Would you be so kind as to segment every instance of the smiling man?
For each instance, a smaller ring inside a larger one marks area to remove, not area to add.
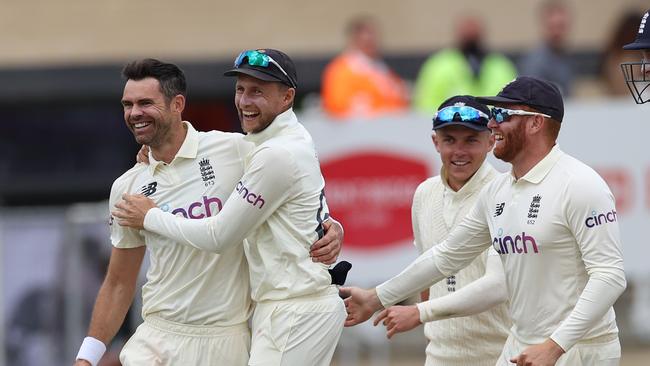
[[[114,213],[120,224],[154,233],[173,240],[172,249],[179,244],[214,253],[227,253],[238,248],[245,238],[244,248],[249,265],[253,300],[257,302],[253,315],[250,365],[280,366],[285,365],[329,365],[342,330],[346,315],[343,303],[325,265],[313,262],[309,255],[309,243],[323,235],[323,221],[330,217],[324,194],[324,183],[312,138],[298,120],[292,109],[297,86],[295,65],[287,55],[277,50],[246,50],[235,59],[234,68],[226,72],[225,76],[236,76],[235,103],[247,140],[255,146],[247,157],[243,176],[217,216],[198,220],[185,220],[155,207],[154,202],[143,196],[127,196]]]
[[[88,332],[77,357],[76,366],[96,365],[121,324],[134,296],[137,277],[146,249],[150,257],[147,280],[142,290],[142,323],[120,353],[120,360],[123,366],[155,365],[202,365],[206,364],[244,366],[248,364],[250,333],[247,322],[252,310],[250,298],[249,273],[241,237],[231,250],[218,254],[176,244],[170,239],[148,232],[117,225],[111,216],[110,234],[113,247],[106,277],[97,297]],[[248,155],[255,147],[240,134],[215,131],[199,132],[181,117],[185,106],[186,84],[184,73],[175,65],[152,59],[145,59],[129,63],[122,72],[126,81],[122,98],[125,122],[137,142],[149,146],[149,165],[137,164],[117,179],[111,188],[110,208],[125,194],[139,193],[154,199],[167,211],[186,219],[220,216],[225,202],[242,176]],[[331,235],[339,231],[337,224],[315,245],[314,260],[328,262],[332,260],[320,256],[322,248],[337,255],[341,238]],[[325,265],[313,263],[318,268]]]
[[[423,303],[409,306],[393,306],[383,311],[375,320],[375,324],[384,321],[389,339],[396,333],[407,331],[424,322],[424,333],[429,342],[426,348],[426,365],[448,366],[461,365],[494,366],[507,337],[510,320],[504,303],[507,299],[507,292],[504,286],[505,276],[499,256],[494,249],[488,249],[476,258],[470,265],[431,287],[422,297]],[[481,189],[499,174],[485,158],[495,143],[487,126],[490,112],[487,106],[470,96],[455,96],[442,103],[433,119],[433,142],[439,154],[443,165],[439,176],[432,177],[420,184],[413,198],[412,219],[416,247],[421,254],[431,248],[432,244],[442,242],[463,219],[475,203]]]
[[[499,253],[505,272],[505,283],[509,296],[509,310],[513,325],[496,365],[502,366],[514,364],[520,365],[607,366],[620,364],[620,347],[613,305],[626,286],[617,220],[612,220],[600,225],[588,225],[588,218],[615,211],[615,199],[603,179],[590,167],[561,151],[556,142],[564,114],[563,100],[557,87],[545,81],[530,77],[518,77],[502,89],[496,97],[476,98],[481,102],[495,106],[489,124],[496,140],[493,152],[496,157],[512,164],[511,172],[500,175],[487,184],[481,192],[474,207],[445,240],[423,254],[401,273],[374,289],[343,288],[348,314],[346,325],[354,325],[369,319],[375,311],[391,305],[460,270],[491,246]]]

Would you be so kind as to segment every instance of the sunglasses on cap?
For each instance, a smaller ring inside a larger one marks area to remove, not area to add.
[[[481,122],[481,118],[485,123],[489,118],[489,116],[483,112],[475,108],[468,106],[449,106],[439,110],[434,117],[434,122],[439,122],[443,123],[455,121],[468,122]]]
[[[511,116],[516,115],[523,115],[532,116],[539,115],[547,118],[551,118],[551,116],[542,113],[525,111],[526,110],[517,110],[502,108],[495,107],[491,109],[491,118],[495,120],[497,123],[501,123],[507,121]]]
[[[267,68],[271,64],[275,65],[280,71],[284,74],[291,85],[291,87],[296,88],[296,86],[291,78],[278,62],[275,61],[272,57],[265,53],[254,50],[247,50],[242,52],[241,52],[235,60],[234,65],[235,68],[239,68],[242,63],[246,60],[248,65],[262,67]]]

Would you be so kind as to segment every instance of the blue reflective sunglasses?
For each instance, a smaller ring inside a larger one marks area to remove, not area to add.
[[[443,123],[454,121],[471,122],[481,122],[485,123],[489,119],[488,115],[477,109],[469,106],[449,106],[440,110],[435,114],[434,118],[434,122],[438,122]]]
[[[275,61],[272,57],[265,53],[255,50],[247,50],[242,52],[241,52],[235,60],[234,65],[235,68],[239,68],[242,63],[246,60],[249,65],[267,68],[271,64],[275,65],[286,77],[291,87],[296,88],[296,86],[285,70],[281,67],[279,63]]]
[[[514,115],[525,115],[529,116],[540,115],[547,118],[552,118],[549,115],[541,113],[525,111],[526,110],[514,110],[512,109],[500,108],[495,107],[491,109],[491,118],[495,120],[498,123],[506,122]]]

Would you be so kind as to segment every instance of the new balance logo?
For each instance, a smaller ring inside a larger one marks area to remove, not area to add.
[[[200,159],[199,164],[201,176],[205,186],[212,185],[214,185],[214,181],[215,177],[213,169],[208,158],[205,158],[201,160]]]
[[[149,196],[156,192],[157,188],[157,182],[152,182],[147,185],[143,186],[140,191],[140,193],[148,197]]]
[[[496,209],[494,215],[494,217],[500,216],[503,212],[504,210],[505,202],[503,202],[496,205]]]

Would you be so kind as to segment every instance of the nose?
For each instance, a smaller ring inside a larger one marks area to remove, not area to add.
[[[494,118],[490,118],[490,120],[488,122],[487,127],[491,129],[495,129],[498,125],[495,120]]]

